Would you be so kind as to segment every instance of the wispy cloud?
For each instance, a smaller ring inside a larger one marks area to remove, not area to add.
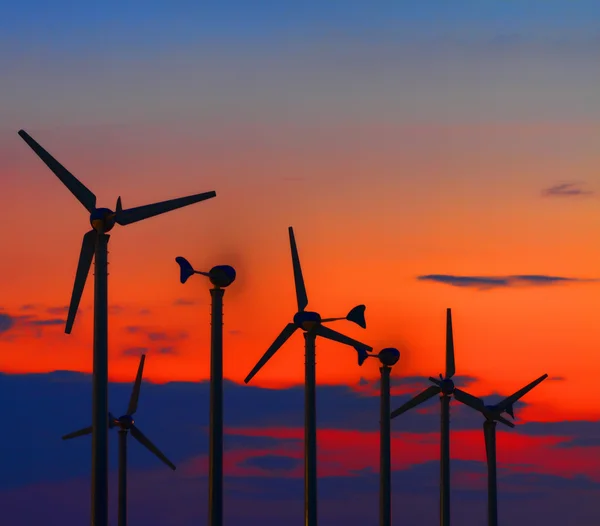
[[[542,191],[542,195],[546,197],[572,197],[592,195],[594,192],[590,190],[587,190],[584,188],[582,183],[561,183],[552,186]]]
[[[479,290],[489,290],[495,288],[502,288],[532,286],[546,286],[550,285],[589,282],[594,282],[598,280],[544,275],[521,275],[499,276],[463,276],[439,274],[420,275],[416,278],[421,281],[428,281],[445,284],[457,287],[472,288]]]

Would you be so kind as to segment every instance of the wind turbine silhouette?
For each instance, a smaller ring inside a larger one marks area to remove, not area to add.
[[[118,428],[119,432],[119,455],[118,516],[118,526],[126,526],[127,522],[127,437],[128,431],[139,442],[173,470],[176,469],[175,465],[146,437],[134,423],[133,416],[137,410],[144,365],[146,355],[142,355],[140,361],[134,385],[127,410],[124,416],[116,418],[110,413],[108,413],[108,424],[109,428]],[[70,433],[62,437],[63,441],[81,436],[92,434],[92,425],[80,430]]]
[[[439,380],[429,376],[429,380],[435,384],[429,387],[394,411],[390,415],[392,419],[415,407],[436,395],[440,393],[441,411],[441,438],[440,443],[441,447],[440,492],[440,526],[449,526],[450,522],[450,459],[449,412],[451,395],[464,392],[454,386],[452,378],[455,373],[454,347],[452,325],[451,309],[448,307],[446,319],[446,360],[445,375],[439,374]]]
[[[496,451],[496,424],[500,422],[512,428],[516,427],[513,423],[503,417],[501,413],[506,413],[515,419],[513,405],[517,401],[548,377],[548,374],[544,374],[526,386],[494,405],[485,405],[483,400],[460,390],[455,390],[454,396],[457,400],[481,413],[485,418],[483,426],[486,450],[488,477],[488,526],[498,526],[497,502],[497,474]]]
[[[244,381],[246,385],[298,328],[304,331],[305,347],[305,502],[305,526],[317,526],[317,485],[316,456],[317,451],[316,438],[316,368],[315,364],[316,346],[316,337],[318,336],[360,349],[368,351],[373,348],[322,325],[323,323],[345,319],[366,328],[364,313],[366,308],[363,304],[352,308],[345,317],[323,319],[318,313],[305,310],[308,304],[308,299],[303,277],[293,229],[289,226],[289,235],[291,250],[298,311],[294,316],[292,323],[288,323],[249,374]]]
[[[224,289],[233,283],[236,277],[236,270],[230,265],[219,265],[214,267],[208,272],[196,271],[185,258],[179,256],[175,258],[180,268],[180,281],[183,285],[192,275],[199,274],[208,277],[213,286],[210,290],[212,299],[211,310],[211,352],[210,375],[209,428],[209,509],[208,526],[222,526],[223,522],[223,303]]]
[[[108,412],[108,308],[107,267],[109,232],[116,224],[124,226],[189,205],[215,197],[214,191],[123,210],[120,196],[114,212],[106,208],[96,208],[96,196],[29,135],[23,129],[17,133],[53,172],[85,208],[89,212],[92,229],[84,235],[67,318],[65,332],[70,335],[92,260],[95,264],[94,301],[94,325],[92,430],[92,488],[91,513],[93,526],[108,526],[108,422],[106,416]]]
[[[371,357],[379,359],[381,365],[380,370],[381,377],[380,384],[380,513],[379,522],[380,526],[391,526],[391,441],[390,418],[390,376],[392,367],[400,360],[400,351],[395,348],[384,348],[378,353],[369,353],[365,350],[357,348],[358,356],[358,363],[360,367],[367,358]]]

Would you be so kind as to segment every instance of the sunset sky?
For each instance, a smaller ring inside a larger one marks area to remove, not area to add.
[[[91,422],[92,311],[93,281],[91,272],[71,336],[63,330],[83,234],[90,229],[86,211],[16,133],[23,128],[98,196],[98,205],[113,209],[120,195],[125,208],[215,189],[217,198],[112,231],[109,246],[109,362],[111,411],[124,413],[141,352],[147,356],[137,423],[179,468],[174,474],[138,444],[130,445],[130,524],[188,526],[206,523],[210,295],[208,280],[198,275],[181,285],[175,256],[184,256],[200,271],[221,263],[235,266],[239,277],[225,293],[225,524],[302,525],[303,338],[295,334],[248,386],[242,381],[296,310],[287,226],[294,226],[311,308],[326,317],[343,316],[354,305],[366,303],[367,330],[340,320],[335,328],[376,348],[399,347],[402,357],[393,370],[393,409],[426,386],[426,377],[444,372],[445,308],[452,307],[458,386],[491,401],[510,394],[546,372],[550,376],[516,405],[516,429],[498,429],[500,523],[595,526],[600,522],[600,399],[593,385],[600,376],[600,178],[600,33],[598,0],[469,0],[413,2],[222,0],[218,2],[78,2],[33,0],[4,6],[0,18],[0,203],[4,216],[0,270],[0,398],[5,415],[0,441],[0,506],[6,526],[28,526],[43,518],[50,524],[74,526],[89,520],[90,438],[62,442],[60,436]],[[378,367],[373,359],[358,368],[354,349],[319,339],[317,346],[320,525],[376,525],[378,511]],[[439,456],[439,403],[431,401],[393,421],[393,522],[407,526],[436,524],[438,512]],[[482,416],[453,400],[451,418],[452,519],[457,525],[474,526],[485,522],[486,480]],[[111,522],[116,525],[116,432],[111,435]]]

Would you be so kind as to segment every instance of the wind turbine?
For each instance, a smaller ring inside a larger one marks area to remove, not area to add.
[[[331,329],[323,325],[323,323],[346,319],[366,328],[364,313],[366,308],[363,304],[352,308],[345,317],[323,319],[317,312],[306,311],[308,300],[296,244],[293,228],[289,226],[289,235],[291,250],[298,310],[293,318],[293,322],[288,323],[249,374],[244,381],[246,385],[298,328],[304,331],[305,347],[305,507],[305,526],[317,526],[317,486],[316,455],[317,451],[316,438],[316,368],[315,364],[316,346],[316,337],[319,336],[360,349],[373,350],[371,347]]]
[[[194,270],[191,264],[182,256],[174,258],[180,267],[180,280],[183,285],[193,274],[200,274],[208,277],[213,286],[210,290],[212,300],[211,311],[211,355],[210,378],[209,463],[209,526],[222,526],[223,522],[223,298],[226,287],[233,283],[236,277],[236,272],[234,268],[228,265],[221,265],[213,267],[208,273]]]
[[[439,374],[439,380],[429,376],[429,380],[435,383],[391,413],[390,417],[394,418],[417,406],[436,395],[440,393],[441,411],[441,438],[440,443],[441,447],[440,490],[440,526],[449,526],[450,522],[450,449],[449,422],[450,400],[452,395],[462,391],[455,387],[452,378],[455,373],[454,344],[453,339],[451,309],[448,307],[446,319],[446,360],[445,375]]]
[[[500,422],[514,429],[514,424],[502,416],[502,413],[506,413],[514,419],[513,404],[548,377],[548,374],[544,374],[512,395],[493,405],[485,405],[482,400],[463,391],[456,390],[454,395],[457,400],[481,413],[485,418],[483,426],[485,442],[488,474],[488,526],[498,526],[497,502],[497,474],[496,451],[496,424]]]
[[[175,465],[144,435],[134,423],[133,416],[137,410],[144,365],[145,359],[145,355],[141,355],[140,363],[138,369],[127,411],[123,416],[116,418],[110,413],[108,413],[108,425],[111,429],[117,427],[119,434],[119,461],[118,510],[118,526],[126,526],[127,522],[127,435],[129,431],[133,437],[173,470],[176,469]],[[92,434],[92,425],[80,430],[70,433],[62,437],[63,441],[81,436]]]
[[[108,412],[108,307],[107,267],[109,232],[116,224],[124,226],[189,205],[215,197],[217,193],[213,191],[123,210],[120,196],[117,200],[115,213],[108,208],[96,208],[96,196],[29,135],[23,129],[17,133],[33,150],[78,200],[90,214],[91,230],[84,235],[69,308],[65,332],[70,334],[93,258],[95,265],[94,296],[94,325],[92,431],[92,485],[91,514],[93,526],[108,526],[108,422],[106,416]]]
[[[381,364],[380,371],[381,375],[380,388],[380,521],[379,519],[380,526],[391,526],[391,441],[390,418],[390,375],[392,367],[400,360],[400,351],[395,348],[384,348],[378,353],[369,353],[361,348],[357,348],[359,357],[358,362],[360,367],[368,357],[378,358]]]

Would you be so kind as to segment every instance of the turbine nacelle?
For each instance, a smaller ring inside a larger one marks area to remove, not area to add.
[[[439,384],[440,390],[440,394],[443,396],[451,396],[455,389],[455,385],[452,379],[448,378],[444,378],[440,374],[440,380]]]
[[[392,347],[382,349],[379,353],[369,353],[365,348],[359,347],[354,347],[358,354],[358,365],[361,366],[367,358],[371,357],[374,358],[378,358],[382,365],[389,367],[391,367],[399,361],[400,357],[400,351],[395,348],[390,348]]]
[[[293,319],[293,323],[299,328],[307,332],[314,328],[316,325],[320,325],[322,320],[320,314],[313,312],[307,311],[303,311],[295,314]]]
[[[189,262],[188,260],[180,256],[179,256],[174,259],[180,267],[180,281],[183,285],[193,274],[200,274],[208,277],[213,285],[218,288],[224,288],[232,284],[236,278],[236,271],[231,265],[218,265],[213,267],[208,273],[206,272],[196,271]]]

